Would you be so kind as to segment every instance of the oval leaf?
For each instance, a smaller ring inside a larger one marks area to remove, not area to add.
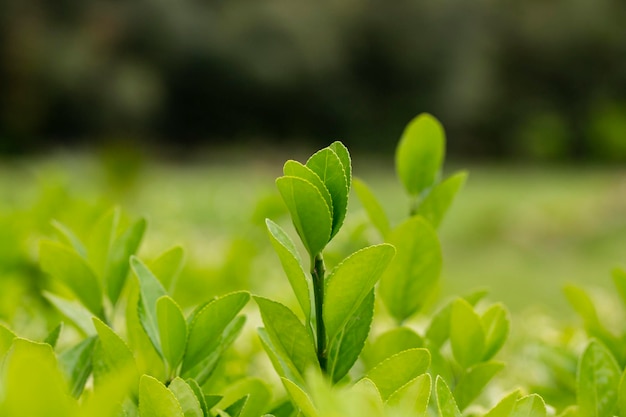
[[[157,316],[161,346],[164,357],[171,368],[176,368],[181,361],[185,350],[187,339],[187,325],[183,314],[180,308],[171,297],[165,296],[157,299]]]
[[[366,374],[366,378],[374,382],[382,397],[383,401],[387,401],[392,394],[409,382],[427,371],[430,364],[430,354],[427,349],[420,348],[415,349],[410,349],[399,353],[389,358],[382,362]]]
[[[169,385],[168,388],[174,395],[180,404],[184,417],[205,417],[200,403],[192,387],[179,377],[175,377]]]
[[[314,185],[307,181],[296,177],[281,177],[276,180],[277,186],[282,197],[290,212],[294,226],[308,252],[312,257],[320,253],[329,241],[331,236],[332,224],[332,215],[329,207],[319,191]]]
[[[169,390],[160,382],[156,379],[148,375],[143,375],[140,380],[139,389],[139,413],[140,417],[185,417],[181,407],[173,392]]]
[[[437,405],[439,412],[439,417],[460,417],[462,416],[455,401],[454,397],[445,381],[439,376],[437,376],[436,383]]]
[[[398,226],[388,235],[387,242],[393,245],[398,253],[381,278],[380,289],[381,296],[387,308],[396,319],[401,322],[420,310],[425,304],[440,276],[442,265],[442,253],[436,232],[428,222],[421,217],[417,216],[409,219]]]
[[[317,174],[307,166],[293,160],[289,160],[284,164],[283,171],[285,176],[297,177],[307,181],[316,187],[324,199],[328,206],[332,217],[333,209],[333,203],[331,195],[324,183]]]
[[[382,244],[361,249],[342,261],[330,274],[327,279],[323,316],[325,322],[328,339],[331,343],[334,337],[344,328],[378,280],[395,254],[395,248],[388,244]]]
[[[158,353],[163,357],[159,335],[156,303],[159,298],[168,295],[160,282],[145,265],[137,257],[133,256],[130,261],[133,270],[139,282],[140,296],[138,306],[138,315],[143,328]]]
[[[595,416],[600,417],[609,416],[613,416],[616,410],[618,398],[618,390],[621,374],[621,370],[611,353],[598,340],[592,340],[584,352],[580,360],[577,375],[577,395],[580,414],[584,416]]]
[[[421,215],[432,224],[434,228],[438,228],[458,192],[463,186],[467,178],[467,172],[462,172],[452,176],[434,187],[423,201],[419,205],[416,214]]]
[[[501,348],[508,337],[510,326],[510,320],[507,309],[501,304],[494,304],[485,312],[481,318],[482,325],[485,331],[485,351],[482,360],[485,361],[491,359]]]
[[[513,411],[509,414],[509,417],[546,417],[547,413],[546,407],[542,397],[536,394],[532,394],[521,398],[516,401]]]
[[[450,330],[450,338],[453,354],[458,363],[465,368],[467,368],[479,362],[484,355],[485,347],[485,333],[480,318],[474,311],[471,305],[463,299],[458,299],[452,304]]]
[[[438,177],[443,162],[445,150],[445,134],[442,126],[439,121],[429,114],[420,114],[407,125],[402,135],[396,151],[395,163],[398,176],[408,193],[415,197],[434,184]]]
[[[175,287],[177,279],[183,267],[185,260],[185,250],[180,246],[174,246],[157,257],[148,264],[149,268],[162,284],[167,289],[171,292]]]
[[[349,188],[346,171],[338,155],[331,148],[324,148],[310,157],[306,164],[306,166],[316,173],[325,185],[331,195],[332,201],[332,229],[331,238],[336,235],[343,223],[347,212]]]
[[[461,411],[465,409],[476,398],[479,396],[487,384],[497,373],[503,369],[505,365],[500,362],[484,362],[476,365],[468,369],[467,372],[462,375],[454,389],[454,394],[458,406]]]

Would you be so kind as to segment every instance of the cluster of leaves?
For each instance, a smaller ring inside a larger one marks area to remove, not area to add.
[[[441,174],[445,153],[445,133],[438,120],[424,113],[409,123],[402,136],[396,154],[397,174],[410,200],[408,217],[393,227],[382,205],[365,182],[353,177],[350,152],[338,141],[312,155],[305,163],[289,160],[276,184],[300,241],[294,241],[279,224],[267,218],[265,227],[299,308],[241,290],[206,301],[185,312],[172,296],[185,258],[184,250],[176,245],[150,261],[136,257],[146,229],[144,218],[132,222],[116,208],[100,216],[84,239],[59,222],[52,222],[58,239],[40,243],[40,267],[53,279],[44,296],[60,313],[72,331],[59,324],[41,342],[22,338],[0,323],[0,416],[190,417],[233,417],[422,416],[545,417],[550,410],[541,396],[516,387],[498,400],[488,394],[494,378],[506,365],[495,358],[509,336],[510,316],[503,304],[485,302],[486,291],[479,291],[447,301],[432,315],[427,310],[433,304],[442,269],[442,252],[437,230],[467,176],[464,171],[443,179]],[[582,317],[591,340],[580,357],[576,373],[576,403],[562,410],[561,416],[574,417],[626,415],[626,335],[613,335],[601,322],[590,297],[581,288],[566,287],[566,296]],[[258,329],[259,339],[285,391],[272,400],[274,390],[259,377],[233,378],[218,366],[242,331],[247,317],[241,313],[253,297],[265,327]],[[327,271],[324,257],[328,245],[343,227],[352,185],[381,240],[348,255]],[[613,274],[616,286],[626,305],[626,272],[618,270]],[[381,306],[392,320],[377,322],[377,306]],[[480,407],[488,402],[495,403],[488,411]],[[423,326],[412,325],[417,318]]]

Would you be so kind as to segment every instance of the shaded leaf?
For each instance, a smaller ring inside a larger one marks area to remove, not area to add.
[[[416,214],[420,215],[430,222],[434,228],[438,228],[458,192],[463,186],[467,178],[467,172],[461,172],[454,175],[442,182],[436,185],[419,205]]]
[[[354,189],[359,199],[369,218],[372,223],[383,237],[386,237],[389,233],[391,229],[388,218],[383,208],[375,196],[366,183],[355,177],[354,182]]]
[[[542,397],[536,394],[532,394],[518,399],[516,402],[512,412],[510,413],[509,417],[546,417],[547,413],[546,407]]]
[[[428,407],[431,391],[432,380],[430,374],[423,374],[412,380],[394,392],[387,401],[387,405],[392,408],[401,410],[412,415],[425,415]]]
[[[148,267],[167,290],[171,292],[174,288],[185,261],[185,250],[180,246],[175,246],[160,254],[158,257],[149,262]]]
[[[466,301],[462,299],[457,299],[452,305],[450,331],[450,338],[453,354],[458,363],[465,368],[467,368],[481,361],[484,355],[485,347],[485,333],[480,318],[474,311],[471,305]]]
[[[485,331],[485,348],[484,355],[482,359],[484,361],[491,359],[501,348],[508,337],[510,326],[510,320],[507,309],[501,304],[494,304],[485,312],[481,318],[482,325]]]
[[[342,261],[338,266],[334,268],[326,280],[325,301],[323,314],[328,340],[332,341],[337,334],[342,331],[376,283],[395,254],[393,246],[386,244],[382,244],[361,249]]]
[[[92,321],[92,313],[87,310],[82,304],[77,301],[69,300],[65,299],[47,291],[43,291],[43,296],[65,317],[84,334],[88,336],[95,335],[96,331]]]
[[[132,256],[130,263],[139,283],[140,295],[138,307],[138,315],[142,326],[159,355],[163,356],[159,334],[157,312],[156,304],[158,299],[167,295],[165,290],[160,282],[145,265],[141,260],[134,256]]]
[[[293,382],[286,378],[280,378],[289,396],[293,402],[296,407],[300,410],[304,417],[319,417],[319,414],[309,395]]]
[[[428,222],[417,215],[407,220],[391,231],[387,238],[387,242],[393,245],[397,249],[397,254],[381,278],[380,287],[380,294],[388,310],[400,323],[421,309],[429,297],[439,278],[442,266],[442,257],[440,245],[436,232]]]
[[[92,363],[92,356],[97,340],[97,336],[91,336],[69,349],[59,355],[59,364],[64,373],[70,389],[72,396],[78,398],[82,393],[88,378],[91,374],[93,368]]]
[[[391,356],[404,350],[424,347],[423,339],[414,331],[407,327],[396,327],[378,336],[378,338],[365,349],[363,353],[363,359],[370,368],[376,365]]]
[[[176,368],[182,360],[184,354],[187,341],[187,325],[182,311],[172,298],[168,296],[164,296],[157,300],[157,314],[159,333],[163,355],[171,368]]]
[[[505,364],[500,362],[484,362],[471,367],[462,375],[454,389],[454,394],[458,407],[462,412],[475,399],[481,394],[488,383],[495,375],[505,367]]]
[[[49,333],[44,340],[44,343],[46,343],[50,345],[53,349],[55,348],[62,329],[63,327],[63,323],[61,322],[52,330]]]

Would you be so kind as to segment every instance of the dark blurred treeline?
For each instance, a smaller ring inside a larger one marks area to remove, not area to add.
[[[425,110],[438,116],[447,128],[451,153],[467,156],[518,157],[558,159],[626,160],[626,2],[622,0],[392,0],[135,0],[131,1],[0,0],[0,151],[7,153],[45,149],[49,143],[101,143],[129,138],[166,144],[202,145],[208,141],[230,143],[252,139],[281,143],[299,139],[324,144],[337,138],[360,150],[391,150],[408,119]]]

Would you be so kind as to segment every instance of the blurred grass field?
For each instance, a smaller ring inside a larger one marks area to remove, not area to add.
[[[37,241],[50,233],[49,220],[53,217],[75,228],[85,228],[94,215],[88,207],[118,204],[134,216],[145,215],[149,220],[149,228],[142,249],[142,255],[152,256],[174,244],[180,244],[188,250],[188,273],[186,278],[187,296],[221,293],[236,287],[249,285],[253,291],[280,291],[272,283],[273,277],[256,276],[255,271],[279,266],[273,258],[258,261],[271,252],[260,223],[265,216],[276,217],[285,223],[284,210],[274,186],[274,180],[281,172],[283,156],[257,159],[220,153],[203,162],[171,163],[144,161],[138,165],[131,159],[101,159],[76,155],[63,155],[4,163],[0,169],[0,246],[0,280],[24,281],[11,265],[21,250],[32,263],[19,271],[36,269]],[[461,294],[477,288],[489,288],[492,300],[505,302],[514,312],[537,308],[562,315],[571,315],[561,290],[564,283],[573,282],[610,291],[610,269],[626,263],[626,169],[619,167],[545,167],[482,165],[461,166],[469,172],[469,181],[458,197],[440,230],[445,255],[442,295]],[[357,156],[353,157],[355,174],[369,183],[395,224],[408,214],[408,204],[394,174],[392,162]],[[348,226],[338,240],[345,242],[358,233],[374,240],[378,238],[373,230],[364,230],[366,218],[354,194],[351,198]],[[225,277],[224,273],[241,281],[212,287],[211,277]],[[18,291],[4,284],[0,298],[5,305]],[[286,157],[298,159],[299,152]]]

